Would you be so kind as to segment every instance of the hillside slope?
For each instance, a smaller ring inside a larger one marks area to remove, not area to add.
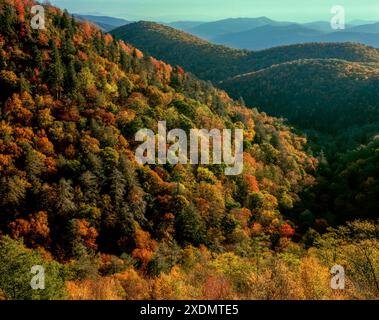
[[[236,75],[262,69],[272,65],[299,59],[319,59],[323,58],[328,59],[334,58],[358,62],[379,62],[379,53],[377,49],[358,44],[346,43],[310,43],[279,47],[255,52],[242,50],[237,50],[213,44],[185,32],[151,22],[140,22],[121,27],[112,32],[116,37],[132,44],[158,58],[166,61],[174,65],[179,65],[204,80],[221,81]]]
[[[359,126],[378,122],[379,116],[378,90],[379,86],[379,65],[375,63],[357,63],[334,59],[307,59],[274,65],[268,68],[236,77],[224,82],[220,85],[233,96],[237,97],[242,95],[249,104],[259,105],[262,109],[270,114],[278,116],[285,116],[290,122],[299,126],[304,129],[312,129],[330,133],[343,130],[355,125]]]
[[[146,22],[142,21],[118,28],[112,31],[112,35],[136,46],[146,52],[173,65],[179,65],[187,70],[192,72],[202,79],[215,81],[227,77],[231,72],[235,74],[240,72],[239,65],[240,58],[246,56],[246,52],[212,44],[197,37],[170,27],[151,22]]]
[[[311,43],[282,46],[264,50],[252,52],[248,55],[244,62],[246,66],[245,69],[249,71],[258,71],[267,68],[271,66],[302,59],[336,59],[354,62],[365,62],[379,63],[379,50],[368,46],[346,42],[347,43],[337,43],[331,42],[329,43]]]
[[[291,123],[303,129],[317,130],[323,134],[339,134],[335,139],[336,145],[343,146],[343,150],[365,141],[377,131],[376,75],[376,67],[379,63],[379,51],[375,48],[353,43],[310,43],[284,46],[258,51],[231,50],[225,47],[211,45],[205,41],[177,30],[162,28],[158,25],[138,23],[118,29],[119,36],[157,56],[179,65],[185,65],[187,69],[196,75],[214,82],[236,98],[243,97],[247,104],[256,106],[261,110],[273,115],[288,118]],[[325,137],[318,137],[324,147],[331,145]],[[171,51],[172,46],[176,49]]]
[[[196,247],[201,245],[214,251],[237,250],[242,240],[249,246],[252,224],[272,238],[269,242],[276,246],[280,238],[289,239],[295,231],[280,212],[290,209],[299,199],[297,195],[303,188],[312,184],[312,173],[318,162],[305,152],[306,140],[294,134],[279,120],[245,108],[209,83],[196,80],[179,68],[175,68],[103,33],[91,24],[78,22],[66,13],[46,5],[49,28],[43,31],[32,30],[20,20],[28,11],[29,0],[22,11],[10,4],[0,7],[0,19],[7,22],[0,25],[0,110],[0,236],[8,235],[15,239],[23,239],[28,247],[43,250],[60,262],[76,261],[74,265],[98,254],[129,257],[141,271],[156,276],[177,262],[161,267],[162,250],[173,252],[190,245]],[[137,131],[146,127],[156,131],[158,121],[166,121],[168,129],[181,128],[188,133],[191,128],[244,129],[244,171],[240,176],[224,176],[224,165],[139,165],[134,158],[135,148],[139,145],[134,138]]]
[[[353,289],[339,294],[337,298],[376,298],[375,284],[359,282],[368,273],[360,267],[368,258],[377,269],[377,224],[359,221],[321,236],[313,230],[307,237],[308,243],[319,242],[309,253],[301,243],[291,241],[303,237],[296,224],[286,218],[300,201],[299,195],[314,184],[313,173],[319,162],[304,150],[308,148],[306,139],[295,134],[279,120],[243,106],[209,83],[198,80],[183,71],[147,55],[130,45],[104,34],[90,23],[82,23],[51,5],[45,4],[47,29],[40,31],[29,29],[31,0],[0,0],[0,58],[0,246],[0,299],[30,300],[41,299],[113,300],[118,299],[335,299],[330,283],[329,264],[322,257],[334,254],[337,264],[349,258],[353,265],[348,274]],[[135,132],[148,127],[156,133],[158,121],[166,121],[168,129],[181,128],[187,133],[192,128],[244,129],[244,170],[240,176],[224,176],[225,165],[140,165],[135,160]],[[46,290],[32,290],[29,277],[31,268],[37,265],[46,268]],[[303,214],[308,226],[322,232],[328,224]],[[341,243],[336,256],[335,243]],[[362,255],[361,248],[371,249]]]

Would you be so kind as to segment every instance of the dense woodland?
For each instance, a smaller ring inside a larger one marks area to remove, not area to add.
[[[212,44],[207,41],[192,35],[161,24],[145,21],[141,21],[117,28],[111,31],[112,35],[129,43],[148,53],[173,65],[179,65],[204,80],[219,81],[234,75],[240,74],[243,69],[243,62],[248,55],[248,51],[232,49],[224,46]],[[175,48],[175,50],[168,50],[168,48]]]
[[[373,299],[379,296],[379,228],[377,220],[378,164],[378,140],[373,138],[371,143],[343,156],[338,166],[333,168],[321,154],[316,154],[303,135],[296,133],[281,120],[244,106],[243,101],[234,101],[224,92],[186,72],[182,67],[169,65],[108,34],[87,22],[78,22],[68,13],[46,4],[46,30],[32,30],[29,23],[32,0],[0,0],[0,299],[350,299]],[[240,176],[224,176],[224,166],[165,165],[143,166],[136,163],[134,134],[141,128],[150,128],[156,131],[158,121],[167,121],[168,129],[181,128],[187,131],[193,128],[244,128],[244,170]],[[345,291],[330,290],[330,267],[338,263],[346,266],[347,282]],[[37,264],[46,266],[46,290],[36,291],[30,288],[30,267]]]
[[[260,105],[265,105],[265,111],[270,114],[278,116],[285,116],[290,122],[303,129],[311,129],[326,133],[334,133],[344,131],[353,126],[361,127],[365,125],[371,125],[375,123],[378,130],[379,112],[378,98],[379,88],[379,65],[375,63],[359,63],[336,59],[304,59],[281,64],[243,75],[224,82],[222,86],[233,96],[243,96],[245,100]]]
[[[290,124],[300,129],[302,133],[306,133],[310,140],[315,143],[314,148],[318,153],[322,148],[330,157],[337,152],[353,149],[361,144],[367,144],[379,130],[378,113],[379,108],[377,94],[379,63],[379,51],[375,48],[353,43],[310,43],[277,47],[259,51],[238,50],[212,44],[181,31],[154,23],[146,22],[136,22],[111,31],[115,36],[128,42],[149,53],[174,65],[179,65],[203,79],[210,80],[230,94],[235,99],[242,97],[248,106],[253,106],[272,115],[288,119]]]
[[[153,22],[141,21],[142,22],[131,23],[111,31],[112,35],[127,42],[148,53],[173,65],[180,65],[203,80],[210,80],[216,83],[238,75],[261,70],[282,63],[304,59],[337,59],[355,62],[379,62],[379,50],[364,45],[349,43],[309,43],[276,47],[259,51],[238,50],[219,45],[215,45],[207,41],[182,31]],[[176,50],[168,50],[173,47]]]

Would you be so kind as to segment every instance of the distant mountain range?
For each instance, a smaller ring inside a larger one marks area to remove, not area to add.
[[[313,29],[307,28],[301,25],[293,24],[292,25],[282,26],[265,26],[256,28],[252,30],[241,32],[223,35],[215,37],[211,40],[214,43],[226,45],[234,48],[255,50],[259,50],[277,46],[315,42],[354,42],[372,46],[379,48],[379,33],[375,33],[370,26],[360,26],[373,31],[369,32],[356,32],[354,28],[327,33]]]
[[[79,20],[84,21],[86,20],[91,22],[98,26],[101,29],[106,32],[108,32],[118,27],[131,23],[130,21],[124,19],[105,16],[87,15],[83,15],[75,14],[74,16]]]
[[[351,32],[356,32],[373,33],[378,33],[379,35],[379,22],[377,23],[376,23],[361,25],[355,26],[349,29],[347,29]]]
[[[226,45],[234,48],[256,50],[268,48],[275,46],[312,42],[357,42],[372,46],[379,47],[379,23],[375,23],[362,21],[356,21],[346,25],[344,30],[333,30],[329,22],[323,21],[319,21],[301,24],[297,23],[275,21],[265,17],[247,18],[228,19],[200,24],[192,25],[187,22],[187,26],[181,26],[179,29],[200,37],[214,43],[219,44]],[[178,22],[170,24],[170,26],[177,28]]]
[[[282,45],[286,45],[310,42],[315,42],[313,39],[320,36],[320,31],[308,28],[295,24],[284,25],[286,26],[268,25],[262,26],[251,30],[234,33],[225,34],[223,35],[214,37],[212,42],[229,46],[234,48],[259,49],[264,49]]]
[[[274,26],[284,26],[290,24],[289,22],[278,22],[270,19],[266,17],[261,17],[257,18],[233,18],[211,22],[204,23],[187,28],[183,28],[183,30],[190,33],[208,40],[211,40],[217,37],[228,34],[250,30],[260,27],[269,25]],[[172,23],[171,26],[175,28],[178,23]]]
[[[227,46],[238,49],[260,50],[278,46],[314,42],[355,42],[376,47],[379,47],[379,22],[358,20],[347,23],[344,30],[332,30],[330,22],[324,21],[318,21],[300,24],[298,23],[282,21],[276,21],[263,16],[256,18],[232,18],[209,22],[195,21],[179,21],[162,24],[191,34],[213,43]],[[97,25],[105,32],[109,32],[117,28],[132,22],[124,19],[103,16],[87,15],[76,15],[77,18],[90,21]]]

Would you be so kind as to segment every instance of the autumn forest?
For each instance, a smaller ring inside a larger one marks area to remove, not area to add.
[[[122,32],[106,33],[90,22],[77,19],[67,12],[45,3],[46,28],[39,31],[30,27],[32,0],[0,0],[0,300],[44,299],[97,300],[245,299],[250,300],[312,299],[379,299],[379,159],[378,92],[379,54],[377,49],[359,45],[320,46],[317,52],[306,45],[288,49],[288,55],[297,56],[290,61],[273,61],[285,57],[284,48],[253,53],[207,44],[191,36],[170,38],[181,42],[174,45],[186,60],[171,62],[174,51],[154,45],[151,34],[132,33],[136,25]],[[243,129],[243,173],[233,176],[224,175],[225,164],[140,165],[135,158],[135,135],[142,127],[157,131],[158,121],[166,121],[168,129]],[[33,265],[45,266],[46,290],[33,290],[30,286],[30,270]],[[345,290],[336,290],[330,286],[333,265],[343,265],[346,275]],[[122,37],[126,34],[140,41],[147,38],[151,47],[144,49]],[[203,58],[187,49],[190,45],[203,47]],[[335,103],[335,109],[322,109],[332,98]],[[308,94],[313,90],[318,98],[317,102]],[[309,51],[316,56],[307,59]]]

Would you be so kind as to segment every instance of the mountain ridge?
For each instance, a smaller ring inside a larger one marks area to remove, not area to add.
[[[286,72],[287,77],[280,87],[273,84],[277,92],[285,96],[287,91],[293,98],[287,97],[287,105],[283,105],[281,110],[273,109],[276,101],[264,99],[261,95],[269,97],[272,93],[268,87],[262,87],[260,94],[252,88],[259,86],[256,82],[249,84],[248,80],[255,81],[253,77],[240,77],[243,75],[269,69],[273,66],[280,66],[275,70],[287,70],[289,65],[292,69],[296,65],[300,68],[311,68],[312,74],[329,76],[335,82],[329,82],[322,78],[309,79],[306,86],[309,87],[308,97],[303,96],[304,101],[309,101],[310,106],[322,108],[315,104],[324,93],[330,91],[331,95],[335,96],[338,103],[337,111],[331,113],[336,119],[336,124],[332,130],[335,134],[336,127],[349,135],[349,127],[343,128],[343,124],[353,125],[353,117],[339,121],[338,114],[345,103],[350,108],[355,108],[345,99],[340,97],[347,96],[344,90],[351,90],[355,86],[360,87],[363,83],[359,73],[366,72],[367,80],[366,93],[358,93],[369,96],[370,84],[375,84],[376,74],[371,72],[368,64],[379,65],[379,50],[373,47],[348,42],[310,43],[282,46],[258,51],[236,50],[221,46],[215,46],[202,39],[190,37],[191,41],[183,41],[189,35],[185,32],[166,28],[164,33],[160,32],[160,27],[155,30],[154,38],[149,38],[150,30],[139,24],[135,24],[136,30],[132,30],[127,26],[122,27],[125,37],[120,37],[148,52],[175,65],[183,66],[198,77],[211,81],[224,89],[236,99],[241,97],[250,105],[256,105],[261,111],[272,112],[277,116],[294,120],[293,124],[299,125],[303,129],[307,127],[327,132],[328,128],[320,115],[328,116],[324,111],[310,113],[309,119],[302,121],[299,110],[299,118],[295,119],[292,113],[291,106],[297,110],[301,100],[297,97],[297,93],[291,88],[291,83],[298,83],[302,75],[293,70],[292,74]],[[377,124],[372,124],[370,118],[366,117],[360,122],[361,130],[354,130],[355,136],[345,140],[354,141],[357,145],[362,137],[369,138]],[[333,72],[337,72],[341,67],[358,72],[357,77],[337,78]],[[260,78],[261,83],[273,83],[275,74],[271,73],[259,72],[267,75],[267,79]],[[316,87],[325,83],[324,92],[311,91],[312,86]],[[364,106],[361,102],[355,100],[362,110],[356,112],[358,119],[362,117]],[[370,98],[370,110],[377,110],[377,103]],[[312,61],[316,62],[320,58],[325,63],[304,64],[305,60]],[[191,43],[201,43],[202,50],[197,46]],[[324,100],[325,105],[331,104],[330,100]],[[140,36],[133,38],[134,32]],[[115,36],[120,36],[116,29]],[[299,90],[307,89],[299,86]],[[335,110],[332,104],[330,110]],[[297,28],[293,25],[288,28]],[[326,140],[324,144],[329,145]]]
[[[85,21],[89,21],[95,24],[100,27],[103,31],[108,32],[118,27],[131,23],[132,22],[124,19],[106,16],[96,15],[90,15],[74,14],[74,18],[75,17],[80,20]]]

